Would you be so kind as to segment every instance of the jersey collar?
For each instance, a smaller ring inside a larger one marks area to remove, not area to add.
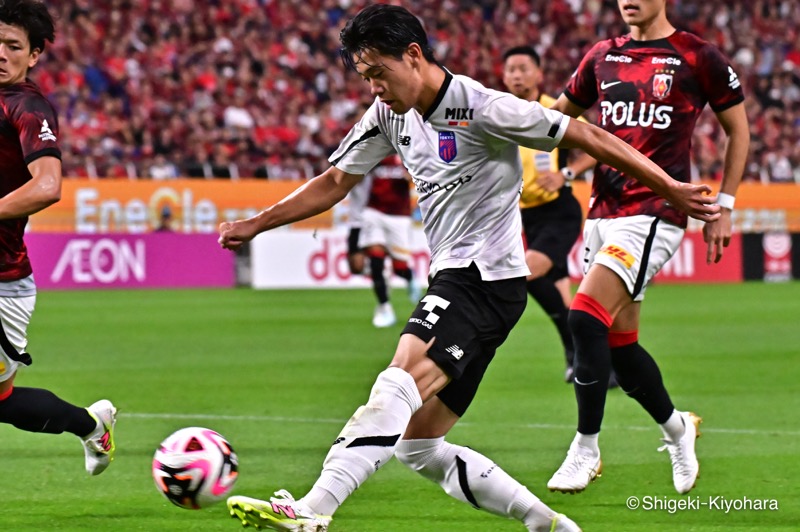
[[[430,117],[437,109],[444,97],[446,93],[453,78],[452,74],[446,69],[443,69],[445,73],[445,78],[437,94],[435,99],[429,108],[426,112],[422,117],[423,121],[427,121]]]

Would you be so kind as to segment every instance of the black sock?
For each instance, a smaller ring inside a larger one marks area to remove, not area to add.
[[[554,324],[561,339],[565,352],[565,356],[569,365],[573,364],[574,345],[568,322],[569,309],[564,304],[564,299],[552,280],[546,276],[527,281],[527,291],[537,302],[550,318]]]
[[[0,422],[13,425],[17,428],[30,432],[42,432],[52,434],[59,434],[65,431],[72,433],[80,437],[85,437],[96,428],[97,422],[86,409],[71,404],[61,399],[48,390],[33,388],[15,387],[7,398],[0,402]]]
[[[384,258],[370,257],[370,272],[373,284],[373,289],[380,305],[389,301],[386,281],[384,275]]]
[[[654,359],[638,342],[611,349],[611,360],[619,384],[625,393],[639,402],[658,424],[664,424],[672,414],[674,406],[664,385],[661,373]]]
[[[573,338],[575,346],[574,386],[578,407],[578,432],[585,434],[594,434],[599,433],[603,417],[611,365],[608,341],[609,327],[590,313],[580,310],[571,309],[568,318],[570,328],[573,332]]]

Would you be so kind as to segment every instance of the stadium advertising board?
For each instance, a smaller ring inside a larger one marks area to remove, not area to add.
[[[232,287],[235,283],[234,254],[219,247],[215,235],[187,235],[165,232],[137,235],[84,235],[57,233],[39,233],[26,235],[26,242],[38,287],[48,289],[202,287]]]
[[[64,179],[61,202],[31,217],[29,232],[59,232],[89,234],[112,233],[147,233],[157,226],[161,210],[167,205],[173,214],[173,230],[182,233],[215,233],[219,222],[250,216],[281,199],[302,184],[296,181],[269,181],[257,179],[226,180],[182,179],[167,181],[139,180],[106,180]],[[734,223],[738,232],[800,232],[800,186],[793,184],[770,184],[743,183],[737,195]],[[329,212],[292,226],[300,228],[323,228],[332,226],[333,215]],[[575,182],[573,189],[583,208],[588,204],[589,186],[584,182]],[[697,230],[701,224],[692,222],[689,230]],[[717,183],[708,183],[715,190],[719,189]]]
[[[302,183],[295,181],[231,180],[184,179],[169,181],[137,180],[104,180],[64,179],[61,201],[30,217],[28,232],[58,232],[88,234],[126,233],[141,234],[152,231],[158,226],[161,212],[166,206],[172,214],[172,228],[175,232],[187,234],[203,234],[216,233],[219,222],[252,216],[264,208],[278,201],[296,189]],[[331,226],[330,212],[303,222],[307,227]]]
[[[345,230],[294,231],[284,230],[265,233],[254,239],[251,247],[252,277],[253,287],[262,289],[281,288],[346,288],[371,286],[367,278],[350,274],[346,260],[347,244]],[[674,257],[668,262],[656,278],[656,282],[733,282],[742,280],[742,250],[740,234],[734,236],[721,262],[714,265],[706,265],[706,246],[700,233],[688,233]],[[423,233],[419,228],[412,231],[412,268],[419,280],[427,279],[430,256]],[[583,248],[582,239],[578,239],[569,257],[570,276],[577,283],[582,276],[581,268]],[[394,278],[395,287],[405,286],[404,281]]]

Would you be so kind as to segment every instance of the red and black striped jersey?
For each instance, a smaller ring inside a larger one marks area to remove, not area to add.
[[[33,82],[27,81],[0,88],[0,196],[4,196],[19,188],[29,181],[32,177],[27,167],[31,162],[43,156],[51,156],[61,159],[61,153],[57,143],[58,129],[57,114],[50,103]],[[21,279],[31,274],[31,268],[23,238],[24,229],[27,223],[27,217],[0,220],[0,281],[6,282]]]
[[[693,129],[699,115],[708,102],[715,113],[723,111],[745,100],[741,84],[730,63],[715,46],[688,32],[676,32],[666,38],[647,41],[635,41],[629,35],[600,42],[590,50],[569,82],[565,94],[573,103],[587,109],[599,101],[598,125],[622,139],[650,158],[676,180],[690,182],[690,152]],[[682,227],[686,227],[687,217],[638,181],[611,167],[598,163],[593,182],[588,218],[609,218],[645,214],[656,216]]]

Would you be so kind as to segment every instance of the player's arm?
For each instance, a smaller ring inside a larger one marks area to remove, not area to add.
[[[312,179],[276,204],[247,219],[221,223],[219,227],[219,242],[224,248],[235,250],[258,234],[271,229],[311,217],[326,211],[343,199],[347,194],[363,177],[362,175],[349,174],[331,165],[327,171]]]
[[[28,182],[4,196],[0,200],[0,219],[6,219],[21,218],[35,213],[59,201],[61,197],[62,171],[61,162],[57,157],[43,156],[36,159],[29,164],[28,169],[32,177]]]
[[[559,147],[579,148],[599,161],[633,177],[670,202],[673,206],[694,218],[704,221],[712,221],[719,218],[719,206],[715,204],[715,198],[707,195],[712,190],[706,185],[695,185],[674,180],[657,165],[638,151],[614,135],[607,132],[598,127],[575,120],[570,120]]]
[[[729,245],[732,232],[732,223],[731,218],[733,207],[733,202],[744,172],[750,139],[749,127],[744,104],[740,103],[716,114],[727,136],[724,159],[724,169],[720,192],[724,197],[718,200],[721,207],[721,215],[718,220],[706,223],[703,229],[704,239],[708,246],[707,251],[707,264],[716,263],[721,260],[723,253],[723,248]]]
[[[582,153],[573,161],[558,172],[551,172],[544,175],[539,178],[539,183],[545,190],[554,191],[563,187],[566,181],[570,181],[596,165],[596,159],[586,153]],[[571,101],[563,92],[550,108],[577,119],[585,112],[585,109]]]

